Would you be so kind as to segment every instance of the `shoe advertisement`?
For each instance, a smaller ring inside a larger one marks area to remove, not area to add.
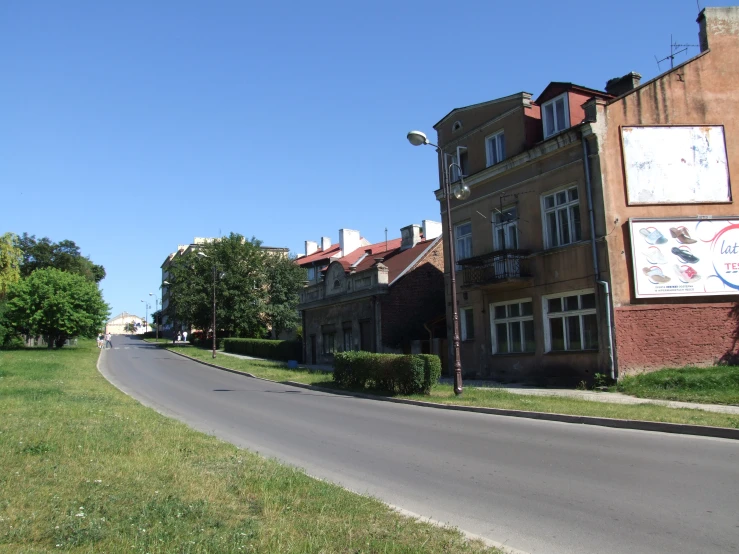
[[[724,218],[719,219],[699,218],[678,220],[670,219],[631,219],[629,223],[631,232],[632,252],[636,297],[661,297],[739,294],[739,218]]]

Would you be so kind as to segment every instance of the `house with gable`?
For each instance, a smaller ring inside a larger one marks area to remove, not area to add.
[[[302,315],[305,361],[312,364],[331,364],[335,352],[357,350],[381,353],[427,352],[438,353],[442,351],[443,324],[434,328],[429,325],[444,318],[444,266],[440,223],[426,220],[420,225],[410,225],[401,229],[401,237],[373,244],[361,237],[358,231],[343,229],[339,231],[340,241],[334,245],[324,236],[319,249],[316,242],[306,241],[306,254],[295,261],[307,272],[307,284],[300,294],[299,309]]]

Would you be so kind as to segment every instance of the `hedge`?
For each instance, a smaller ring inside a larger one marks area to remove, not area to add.
[[[196,336],[192,337],[189,337],[187,342],[195,346],[206,349],[212,349],[212,337],[201,337]],[[216,348],[219,349],[223,348],[224,341],[230,339],[225,339],[216,337]]]
[[[226,352],[268,359],[285,361],[294,360],[302,363],[302,343],[298,341],[234,338],[229,338],[224,340],[224,347]]]
[[[362,389],[367,387],[381,390],[396,394],[430,394],[431,387],[438,381],[441,373],[441,362],[437,355],[412,355],[378,354],[361,351],[353,352],[339,352],[334,355],[334,366],[333,379],[336,384],[344,388]]]

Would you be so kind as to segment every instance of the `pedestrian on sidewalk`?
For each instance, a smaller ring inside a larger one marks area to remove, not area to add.
[[[104,342],[103,334],[102,333],[98,333],[97,338],[97,347],[101,349],[102,349]]]
[[[178,332],[177,338],[177,342],[181,342],[182,340],[182,333],[180,332]]]
[[[105,348],[108,349],[108,347],[112,348],[112,344],[111,339],[112,337],[110,332],[107,332],[105,335]]]
[[[183,337],[183,341],[186,342],[187,342],[188,331],[183,331],[182,335]]]

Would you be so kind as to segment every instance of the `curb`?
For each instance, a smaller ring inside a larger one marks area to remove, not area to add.
[[[739,440],[739,429],[695,425],[620,419],[541,412],[445,404],[414,400],[378,396],[369,394],[345,391],[309,385],[292,381],[277,382],[262,378],[243,371],[234,370],[196,359],[172,350],[167,350],[176,354],[207,366],[232,373],[266,381],[285,384],[299,388],[378,401],[419,406],[430,408],[480,413],[492,415],[561,422],[567,423],[657,432]]]

